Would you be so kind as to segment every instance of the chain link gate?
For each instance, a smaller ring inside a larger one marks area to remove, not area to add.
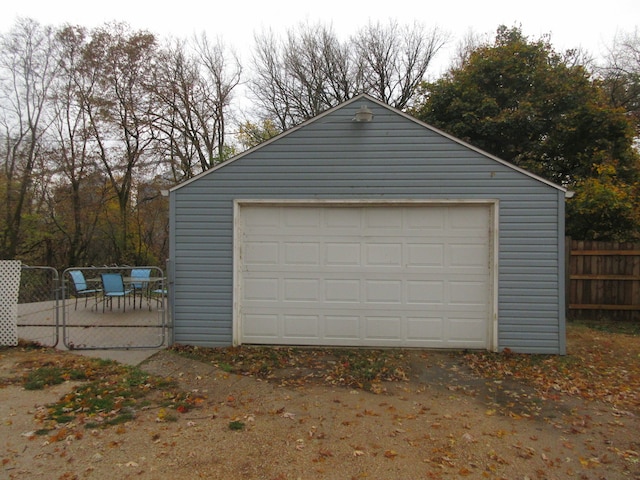
[[[56,347],[59,342],[59,308],[60,288],[58,272],[53,268],[21,265],[20,285],[18,299],[17,331],[20,339],[37,343],[46,347]]]
[[[69,349],[114,349],[159,348],[167,345],[167,327],[168,294],[164,272],[159,267],[125,267],[79,268],[70,268],[64,271],[62,277],[61,326],[63,345]],[[114,292],[110,285],[111,280],[122,281],[122,286]]]
[[[64,271],[61,277],[56,269],[49,267],[36,267],[21,265],[20,270],[20,281],[17,310],[17,338],[26,341],[35,342],[46,347],[64,346],[68,349],[131,349],[158,348],[166,346],[168,342],[168,291],[164,272],[158,267],[129,267],[71,268]],[[103,283],[103,274],[112,277],[115,273],[123,282],[122,296],[106,292]],[[77,272],[81,273],[85,286],[73,282]]]

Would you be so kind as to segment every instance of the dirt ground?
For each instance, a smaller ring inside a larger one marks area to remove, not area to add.
[[[640,479],[640,410],[616,408],[605,402],[564,394],[541,396],[538,390],[514,378],[486,379],[474,374],[458,355],[431,351],[410,351],[411,372],[407,381],[385,383],[382,394],[311,382],[302,386],[283,386],[278,382],[231,374],[203,362],[192,360],[165,350],[141,365],[146,372],[177,379],[182,387],[203,399],[199,407],[174,417],[160,407],[138,410],[133,421],[112,427],[81,431],[69,427],[69,435],[54,442],[34,434],[49,405],[76,386],[72,381],[38,391],[28,391],[13,384],[0,389],[0,437],[1,479],[110,479],[117,478],[164,479],[399,479]],[[23,361],[33,360],[34,352],[7,349],[0,352],[0,379],[15,375]]]

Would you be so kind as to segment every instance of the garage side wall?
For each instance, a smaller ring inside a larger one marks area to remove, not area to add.
[[[562,192],[552,186],[511,168],[380,105],[368,105],[375,115],[370,123],[352,122],[353,115],[361,102],[345,105],[264,146],[175,189],[171,194],[171,250],[173,291],[174,342],[204,346],[227,346],[233,341],[233,208],[235,199],[315,199],[474,200],[499,201],[498,289],[498,348],[531,353],[564,353],[563,247],[564,201]]]

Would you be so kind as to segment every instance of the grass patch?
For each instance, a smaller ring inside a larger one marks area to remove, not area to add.
[[[30,371],[23,380],[23,385],[26,390],[41,390],[47,387],[60,384],[68,380],[77,381],[82,381],[87,379],[87,374],[85,371],[77,369],[70,369],[62,367],[54,367],[46,366]]]
[[[229,423],[229,429],[235,431],[243,430],[245,428],[245,424],[243,422],[239,421],[233,421]]]
[[[18,384],[29,390],[39,390],[68,381],[82,382],[70,392],[54,403],[47,405],[46,414],[41,418],[44,423],[41,435],[73,425],[77,426],[82,425],[87,428],[102,428],[130,422],[143,407],[163,406],[182,413],[197,407],[203,399],[191,393],[182,391],[174,379],[153,376],[136,367],[125,366],[110,360],[95,359],[57,352],[49,349],[40,349],[40,351],[26,356],[17,366],[20,374],[6,380],[5,384]]]
[[[568,322],[571,326],[587,328],[594,330],[604,332],[640,336],[640,322],[626,321],[596,320],[573,320]]]
[[[27,390],[41,390],[48,386],[57,385],[63,383],[65,380],[65,372],[63,369],[56,367],[42,367],[28,373],[23,384],[24,388]]]

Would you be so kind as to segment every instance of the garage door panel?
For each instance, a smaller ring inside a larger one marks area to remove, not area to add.
[[[359,279],[326,279],[324,283],[325,301],[328,302],[346,302],[359,304],[361,301],[361,283]]]
[[[409,304],[432,305],[442,305],[445,298],[444,294],[445,290],[445,282],[436,280],[434,281],[407,281],[405,286],[406,296],[406,302]]]
[[[456,317],[449,317],[447,324],[449,332],[448,335],[450,342],[459,342],[466,341],[473,342],[474,340],[479,343],[484,343],[484,336],[482,330],[484,324],[477,321],[477,319],[468,319]],[[469,333],[471,332],[478,332],[475,336]]]
[[[283,302],[293,302],[308,301],[317,302],[321,300],[320,287],[320,281],[317,279],[309,279],[291,278],[283,280]]]
[[[483,244],[484,245],[471,244],[473,245],[456,243],[449,245],[449,267],[474,268],[479,268],[481,272],[486,271],[488,259],[486,256],[487,246]]]
[[[271,227],[275,231],[280,228],[281,223],[280,216],[280,209],[248,209],[243,211],[243,222],[246,227],[259,227],[264,231],[270,231],[267,227]]]
[[[331,340],[342,339],[346,339],[354,341],[359,340],[361,336],[360,329],[360,317],[356,315],[351,316],[343,315],[325,315],[324,320],[324,338]]]
[[[359,208],[353,208],[345,207],[343,208],[333,208],[325,210],[324,223],[323,225],[328,232],[335,233],[342,236],[347,235],[356,235],[361,231],[362,225],[362,216]]]
[[[320,265],[320,244],[316,242],[284,242],[282,245],[283,253],[282,257],[285,265],[295,266],[298,265]]]
[[[370,242],[365,247],[365,260],[367,265],[375,267],[378,266],[402,266],[402,257],[403,247],[401,243],[378,243]]]
[[[318,230],[321,226],[321,215],[322,209],[318,208],[304,207],[294,207],[281,210],[283,219],[282,226],[290,228],[294,232],[301,229],[306,232],[309,227],[314,227]]]
[[[407,260],[407,268],[424,267],[443,267],[445,264],[445,247],[443,244],[413,243],[406,244]]]
[[[243,315],[243,332],[245,339],[250,342],[253,339],[270,338],[275,342],[282,335],[279,331],[280,316],[276,313],[272,314],[249,314],[251,313]]]
[[[243,299],[245,302],[258,301],[265,301],[276,302],[280,300],[279,289],[279,280],[276,278],[250,278],[245,280],[243,292]]]
[[[398,209],[393,207],[379,207],[363,209],[364,215],[364,222],[365,234],[369,235],[373,233],[376,233],[381,235],[397,233],[397,231],[402,228],[403,222],[402,216]]]
[[[413,230],[417,230],[420,235],[423,232],[434,234],[444,231],[446,222],[446,209],[439,209],[437,208],[427,209],[420,207],[408,208],[405,213],[405,228],[410,232]]]
[[[486,304],[486,295],[484,291],[485,283],[480,281],[451,281],[448,286],[449,290],[449,304],[455,306],[471,306],[475,308],[483,308]]]
[[[354,243],[356,242],[327,242],[325,245],[325,265],[330,266],[359,266],[361,263],[361,246],[360,242]]]
[[[263,241],[261,242],[247,242],[244,247],[243,252],[243,260],[245,265],[277,265],[279,262],[279,242],[271,242]]]
[[[372,280],[364,282],[364,302],[373,304],[382,303],[391,303],[398,304],[402,303],[402,282],[398,280],[394,281],[390,280]]]
[[[457,231],[464,230],[468,231],[475,230],[480,232],[484,231],[489,223],[490,213],[489,209],[485,208],[476,208],[473,215],[469,215],[469,206],[453,206],[455,207],[450,207],[447,213],[447,217],[451,230]]]
[[[442,317],[407,317],[407,338],[417,341],[441,342],[444,338],[444,321]]]
[[[320,323],[320,315],[283,315],[283,336],[286,338],[301,338],[316,339],[321,336],[319,327]]]
[[[241,295],[237,312],[239,339],[241,343],[434,347],[455,348],[487,348],[490,336],[490,308],[489,231],[490,209],[489,205],[452,206],[374,206],[338,207],[262,206],[257,205],[240,208],[240,261],[237,272]]]
[[[396,342],[400,342],[402,339],[402,317],[391,315],[387,316],[373,315],[364,316],[364,323],[365,333],[364,340],[383,340]]]

